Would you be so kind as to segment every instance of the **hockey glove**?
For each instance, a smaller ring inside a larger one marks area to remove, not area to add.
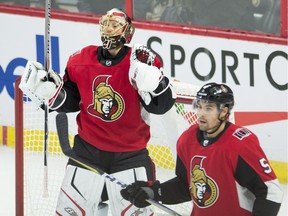
[[[159,83],[163,77],[162,71],[158,68],[155,66],[151,66],[141,62],[131,62],[129,72],[129,78],[130,82],[135,89],[141,91],[153,92],[157,87],[158,87]]]
[[[144,101],[147,106],[151,102],[152,98],[161,94],[168,89],[170,85],[169,83],[169,79],[163,75],[162,67],[161,69],[153,65],[155,58],[155,54],[149,49],[145,46],[140,44],[135,44],[132,48],[130,59],[129,78],[131,84],[139,93],[141,97]]]
[[[28,61],[25,68],[24,72],[21,78],[21,81],[19,87],[23,92],[25,94],[34,102],[39,106],[43,105],[44,100],[49,100],[49,106],[52,106],[60,91],[63,85],[63,79],[58,74],[53,71],[46,72],[41,64],[37,62]]]
[[[143,208],[150,205],[151,204],[145,201],[148,199],[152,199],[159,202],[161,193],[160,187],[160,183],[159,181],[155,181],[154,183],[151,182],[137,181],[129,185],[124,189],[121,190],[121,194],[123,198],[129,201],[134,205],[139,208]]]

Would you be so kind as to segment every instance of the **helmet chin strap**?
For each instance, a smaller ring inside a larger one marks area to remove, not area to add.
[[[224,121],[225,120],[221,120],[220,118],[220,114],[219,112],[218,118],[219,122],[220,122],[218,126],[215,128],[217,129],[215,129],[210,132],[206,131],[206,134],[209,134],[207,135],[215,133],[221,126]]]

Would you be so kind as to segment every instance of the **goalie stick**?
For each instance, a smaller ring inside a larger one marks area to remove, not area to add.
[[[43,180],[44,184],[43,191],[43,195],[44,197],[48,197],[48,167],[47,163],[48,151],[48,132],[49,134],[48,125],[48,121],[49,105],[48,100],[45,100],[43,104],[44,108],[44,173]],[[50,16],[51,4],[51,0],[46,0],[45,3],[45,40],[44,67],[47,72],[47,81],[48,79],[48,72],[50,68]]]
[[[62,151],[67,157],[81,165],[86,168],[98,174],[103,176],[110,181],[115,183],[116,184],[122,189],[126,188],[127,184],[119,180],[111,175],[106,173],[102,170],[94,165],[91,164],[84,159],[76,155],[72,148],[71,148],[69,140],[68,125],[68,119],[66,113],[58,113],[56,117],[56,124],[58,136],[60,144]],[[181,216],[180,214],[160,203],[152,199],[147,199],[146,201],[151,204],[172,216]]]

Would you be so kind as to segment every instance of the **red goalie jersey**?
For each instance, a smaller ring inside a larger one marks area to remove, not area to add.
[[[224,131],[213,140],[206,140],[202,137],[197,125],[192,126],[182,134],[178,141],[177,148],[179,158],[183,163],[186,169],[191,197],[193,201],[193,210],[191,215],[196,216],[204,216],[215,215],[227,216],[276,215],[279,209],[282,197],[282,193],[276,176],[259,144],[258,138],[253,133],[247,129],[239,127],[229,122]]]
[[[148,123],[149,113],[162,114],[169,110],[173,105],[175,100],[172,96],[172,91],[170,88],[153,99],[151,103],[146,105],[135,88],[131,84],[128,76],[130,64],[131,48],[125,45],[113,59],[102,47],[94,46],[89,46],[84,48],[70,57],[66,67],[64,83],[63,89],[67,92],[67,97],[65,101],[57,111],[60,112],[70,112],[81,111],[77,117],[78,133],[82,139],[99,149],[111,152],[125,152],[134,151],[146,148],[147,143],[150,138],[150,126]],[[154,62],[154,66],[161,68],[161,63],[157,56]]]

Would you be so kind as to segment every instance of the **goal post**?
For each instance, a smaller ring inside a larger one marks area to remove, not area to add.
[[[22,92],[18,87],[20,82],[20,77],[15,81],[15,137],[16,155],[15,159],[16,183],[16,215],[19,216],[39,216],[54,215],[59,191],[64,176],[66,164],[68,159],[61,151],[58,139],[55,118],[58,112],[53,112],[49,113],[48,156],[48,197],[43,197],[43,177],[44,173],[43,168],[43,156],[44,144],[43,135],[44,131],[43,124],[44,120],[43,115],[43,110],[35,106]],[[171,110],[163,115],[155,115],[151,114],[151,138],[147,146],[151,157],[156,165],[156,178],[162,182],[174,176],[175,161],[176,155],[176,142],[180,134],[192,124],[196,123],[196,117],[192,110],[191,104],[196,93],[199,88],[192,85],[179,82],[172,82],[172,85],[177,95],[176,103]],[[69,135],[70,143],[73,143],[73,138],[77,131],[76,117],[77,113],[67,114],[69,121]],[[170,208],[184,215],[191,211],[191,202],[183,204],[174,205]]]
[[[23,185],[24,179],[24,168],[23,163],[24,165],[23,150],[24,152],[23,143],[24,143],[23,138],[23,126],[22,128],[23,122],[23,93],[18,87],[20,83],[20,78],[18,78],[15,82],[15,93],[14,97],[15,101],[15,209],[15,214],[18,215],[23,216],[24,214],[24,189]]]

